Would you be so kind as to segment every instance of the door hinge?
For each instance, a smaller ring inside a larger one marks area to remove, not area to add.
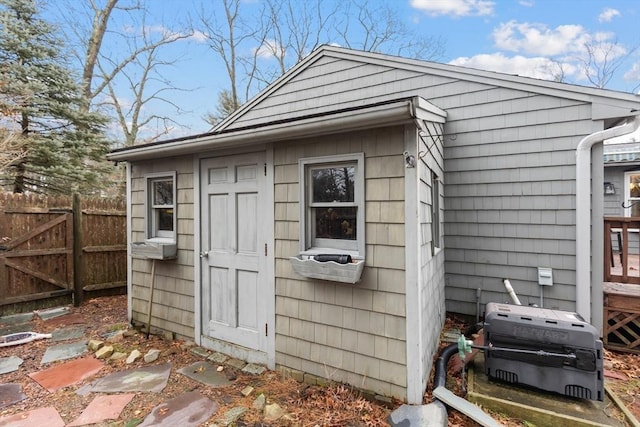
[[[268,325],[269,324],[265,323],[265,336],[268,336]]]
[[[264,176],[267,176],[267,165],[268,164],[264,163]]]
[[[264,256],[267,256],[267,245],[265,242],[264,247]]]

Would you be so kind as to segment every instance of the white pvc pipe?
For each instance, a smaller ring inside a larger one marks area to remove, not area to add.
[[[587,322],[591,321],[590,293],[591,287],[590,267],[591,263],[591,159],[591,149],[595,144],[608,139],[629,134],[640,128],[640,120],[637,116],[629,123],[593,133],[583,138],[576,148],[576,310]],[[596,260],[601,259],[596,256]]]
[[[516,293],[509,280],[510,279],[503,279],[503,281],[504,285],[512,300],[515,305],[521,305],[521,303]]]

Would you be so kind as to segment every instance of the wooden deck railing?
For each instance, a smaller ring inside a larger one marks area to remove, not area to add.
[[[637,261],[640,248],[636,247],[630,253],[630,230],[637,232],[640,228],[640,217],[604,217],[604,282],[610,282],[629,283],[640,284],[640,272],[638,269]],[[638,244],[638,233],[634,233],[634,245]]]

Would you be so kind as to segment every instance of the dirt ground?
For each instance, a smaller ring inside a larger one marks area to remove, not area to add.
[[[287,415],[275,422],[265,423],[261,411],[250,409],[239,422],[237,426],[298,426],[302,427],[329,426],[387,426],[387,416],[403,402],[395,401],[385,404],[368,400],[350,387],[338,384],[325,387],[310,386],[285,377],[276,372],[268,371],[259,376],[249,375],[235,370],[231,385],[220,388],[210,388],[175,371],[203,359],[187,350],[181,340],[167,341],[157,336],[137,333],[115,344],[116,350],[127,353],[136,348],[144,354],[151,348],[160,349],[163,354],[157,363],[171,362],[173,367],[167,386],[161,393],[138,393],[125,408],[118,421],[102,424],[111,427],[135,427],[156,406],[183,393],[196,390],[201,394],[219,403],[221,408],[205,426],[213,425],[215,420],[228,410],[237,406],[252,408],[253,401],[259,393],[264,393],[268,403],[278,403]],[[2,375],[1,383],[20,383],[28,399],[2,409],[0,416],[10,415],[42,407],[54,406],[66,423],[76,419],[96,395],[90,393],[81,397],[75,391],[85,384],[110,373],[145,365],[142,360],[127,366],[124,360],[105,363],[105,367],[95,376],[82,383],[63,388],[53,393],[47,391],[26,374],[43,370],[40,361],[50,342],[41,340],[14,347],[0,348],[0,357],[18,356],[25,361],[17,371]],[[105,334],[128,327],[127,318],[126,295],[89,300],[77,308],[71,308],[71,312],[81,316],[87,328],[87,338],[102,339]],[[620,396],[640,419],[640,402],[636,402],[640,392],[640,364],[637,355],[613,353],[606,351],[607,367],[621,377],[614,384]],[[458,427],[477,426],[474,422],[454,411],[449,411],[449,426]],[[498,414],[490,414],[507,426],[526,426],[521,420],[504,418]],[[48,334],[56,327],[45,322],[37,321],[33,331]],[[248,384],[256,390],[246,398],[240,393]],[[456,319],[450,320],[448,326],[455,326]],[[432,401],[428,392],[424,403]]]

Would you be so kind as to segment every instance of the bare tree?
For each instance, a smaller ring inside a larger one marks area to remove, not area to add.
[[[210,47],[216,55],[220,57],[225,65],[230,84],[229,92],[218,99],[226,105],[218,105],[217,112],[207,116],[210,123],[220,121],[219,112],[227,113],[236,109],[252,95],[281,75],[320,45],[337,42],[355,49],[408,55],[416,58],[435,59],[442,55],[444,46],[440,39],[421,37],[411,32],[402,22],[393,8],[385,4],[372,9],[369,2],[336,2],[325,0],[301,1],[295,0],[264,0],[262,9],[249,25],[247,15],[243,15],[242,0],[223,0],[225,18],[224,23],[214,15],[207,15],[201,11],[199,18]],[[353,27],[358,27],[356,38]],[[337,40],[331,37],[337,35]]]
[[[616,40],[611,41],[607,40],[594,40],[584,44],[586,54],[584,58],[579,58],[584,75],[593,86],[600,88],[606,87],[623,63],[637,50],[637,46],[628,50]]]
[[[191,33],[172,31],[166,28],[154,30],[146,26],[147,14],[144,0],[130,0],[124,5],[121,0],[92,0],[87,3],[80,3],[83,10],[77,12],[73,9],[78,3],[68,1],[66,5],[72,11],[70,19],[78,20],[77,16],[86,16],[91,24],[89,28],[70,22],[65,26],[74,32],[67,37],[77,40],[76,55],[82,66],[82,89],[87,100],[86,109],[99,108],[114,116],[122,133],[125,145],[131,145],[137,142],[142,130],[153,121],[163,124],[155,131],[150,130],[151,136],[146,137],[147,141],[157,139],[167,134],[176,123],[176,114],[166,115],[155,114],[143,115],[144,107],[152,103],[162,103],[181,111],[179,107],[166,96],[167,91],[185,91],[161,76],[157,69],[175,64],[176,59],[162,59],[162,48],[168,45],[190,37]],[[109,23],[115,14],[128,21],[131,32],[109,30]],[[118,48],[109,50],[105,45],[106,38]],[[118,84],[127,88],[128,92],[121,92],[115,89]],[[123,102],[123,98],[131,101]]]
[[[367,51],[392,54],[428,60],[435,60],[441,58],[444,52],[444,43],[439,37],[425,37],[414,33],[403,23],[396,10],[388,3],[373,5],[365,0],[344,3],[347,8],[344,14],[344,19],[336,29],[341,38],[341,42],[347,47]],[[351,26],[356,26],[364,38],[354,38]],[[352,18],[355,22],[351,22]]]
[[[249,25],[240,14],[241,0],[222,0],[225,15],[222,21],[214,14],[206,14],[202,8],[198,19],[203,28],[202,33],[206,34],[208,44],[212,51],[223,61],[230,83],[229,94],[226,99],[234,110],[247,99],[255,72],[256,68],[246,70],[244,88],[241,88],[242,77],[239,72],[241,64],[255,64],[256,59],[246,58],[241,58],[239,54],[239,46],[249,40],[254,40],[257,34],[261,33],[260,29],[255,29],[255,25]],[[242,91],[244,96],[239,95]]]
[[[329,38],[329,29],[336,25],[336,17],[341,9],[339,3],[330,5],[324,0],[318,0],[306,2],[301,6],[300,2],[295,0],[266,0],[263,15],[267,23],[266,28],[266,42],[260,48],[267,52],[277,60],[279,75],[284,74],[289,66],[298,62]]]

